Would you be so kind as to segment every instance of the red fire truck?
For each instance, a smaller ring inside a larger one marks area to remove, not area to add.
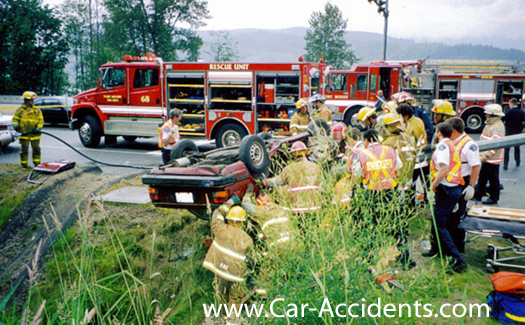
[[[321,63],[310,63],[302,62],[281,64],[275,63],[194,63],[163,62],[160,58],[150,57],[143,59],[126,56],[123,62],[106,64],[101,67],[100,77],[97,87],[77,95],[72,110],[72,119],[71,128],[79,130],[79,137],[85,147],[98,147],[102,136],[107,144],[115,141],[118,135],[129,141],[133,141],[138,137],[158,137],[158,128],[165,122],[168,111],[176,106],[184,112],[180,127],[180,136],[195,136],[215,139],[218,147],[238,144],[245,135],[271,130],[287,134],[290,118],[295,110],[295,102],[300,98],[307,98],[320,91],[319,87],[322,82],[325,65]]]
[[[525,73],[518,71],[519,67],[518,63],[513,61],[506,61],[484,60],[480,61],[466,60],[431,60],[427,61],[406,62],[401,63],[404,68],[401,89],[410,92],[426,107],[431,107],[431,99],[445,99],[451,102],[459,115],[464,121],[469,132],[481,132],[485,119],[483,108],[486,104],[495,103],[501,104],[505,110],[508,106],[508,102],[513,98],[517,99],[520,107],[523,107],[525,79]]]

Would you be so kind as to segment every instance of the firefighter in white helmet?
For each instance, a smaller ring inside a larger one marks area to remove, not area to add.
[[[312,114],[312,119],[314,120],[318,119],[322,119],[326,121],[329,125],[332,123],[332,114],[330,110],[325,104],[325,97],[319,94],[316,94],[311,97],[310,97],[309,101],[312,105],[314,110]]]
[[[29,155],[29,144],[32,148],[32,153],[33,163],[35,166],[41,163],[41,151],[40,146],[41,132],[44,122],[43,115],[40,109],[34,106],[34,100],[37,96],[37,94],[30,91],[23,92],[22,98],[24,102],[15,112],[13,119],[13,126],[16,131],[21,133],[19,139],[21,148],[20,153],[20,163],[23,170],[27,170]]]
[[[313,162],[309,161],[306,156],[308,150],[305,144],[300,141],[293,143],[290,152],[295,159],[294,161],[283,169],[279,176],[272,178],[263,180],[263,186],[275,187],[282,186],[284,187],[280,194],[283,199],[281,204],[295,213],[308,213],[317,211],[321,209],[318,192],[318,184],[321,172],[319,166]]]
[[[203,267],[213,272],[216,276],[214,282],[215,288],[221,302],[240,308],[242,299],[246,292],[245,287],[247,272],[247,260],[253,248],[253,240],[243,229],[247,219],[245,210],[240,205],[240,199],[235,195],[223,204],[213,212],[211,223],[211,227],[214,238],[213,242],[205,258]],[[233,318],[226,320],[230,324],[238,324],[236,318],[232,316]]]
[[[487,181],[490,185],[489,196],[489,198],[481,203],[489,205],[497,204],[500,196],[499,166],[504,162],[504,150],[502,149],[483,151],[480,156],[481,160],[481,168],[478,183],[478,188],[474,196],[479,202],[485,194]],[[487,140],[500,138],[506,135],[505,127],[501,118],[504,114],[502,108],[499,104],[489,104],[484,107],[486,117],[485,124],[480,140]]]
[[[306,99],[301,99],[296,102],[296,113],[291,117],[290,126],[290,130],[292,135],[306,131],[309,124],[311,120],[307,112],[308,108]]]

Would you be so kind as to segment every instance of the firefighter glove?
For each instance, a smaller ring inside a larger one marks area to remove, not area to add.
[[[230,199],[232,202],[233,200],[233,205],[237,205],[241,204],[241,200],[240,199],[237,195],[233,195]]]
[[[473,197],[475,193],[475,190],[473,185],[469,185],[463,190],[462,194],[464,195],[464,199],[467,201],[471,200]]]
[[[14,125],[14,129],[16,132],[20,132],[20,126],[18,125]]]

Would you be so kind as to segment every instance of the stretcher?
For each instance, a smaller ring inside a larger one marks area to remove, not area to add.
[[[525,270],[525,245],[519,242],[525,240],[525,210],[483,206],[473,206],[468,211],[466,216],[459,225],[459,228],[464,229],[467,233],[475,236],[465,242],[470,242],[480,237],[497,239],[507,244],[507,247],[499,247],[490,243],[487,248],[486,267],[489,272],[493,273],[498,272],[500,267],[515,268],[521,270]]]

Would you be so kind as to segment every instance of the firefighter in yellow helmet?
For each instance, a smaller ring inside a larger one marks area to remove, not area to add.
[[[247,219],[245,210],[240,206],[240,199],[235,195],[223,204],[213,212],[211,223],[211,228],[214,240],[205,258],[203,267],[213,272],[216,276],[214,283],[217,292],[222,303],[227,303],[240,308],[242,299],[245,295],[245,287],[247,272],[247,260],[253,248],[253,239],[242,229]],[[236,324],[236,318],[232,318],[226,321],[232,324]]]
[[[434,107],[433,105],[432,111],[434,114],[434,124],[438,124],[447,120],[448,118],[456,116],[456,112],[454,110],[453,106],[449,101],[445,100],[435,100],[434,103]]]
[[[416,150],[414,140],[404,132],[405,128],[399,116],[394,112],[385,115],[384,119],[385,127],[389,134],[388,138],[384,140],[383,145],[392,147],[396,152],[400,158],[403,164],[403,168],[399,171],[399,185],[404,186],[412,179],[414,168],[414,163],[416,155]]]
[[[380,143],[387,135],[386,131],[381,123],[379,123],[375,108],[371,107],[367,107],[365,106],[360,109],[357,115],[357,118],[363,128],[367,130],[371,129],[376,130],[379,136]]]
[[[309,124],[311,120],[307,112],[308,108],[306,99],[301,99],[296,102],[296,113],[291,117],[290,126],[291,133],[292,135],[306,131]]]
[[[43,115],[40,109],[34,106],[34,100],[37,96],[35,92],[27,91],[23,93],[22,98],[24,102],[15,112],[13,119],[13,124],[15,131],[22,133],[19,138],[21,148],[20,155],[20,163],[23,170],[27,170],[29,155],[29,145],[31,145],[33,151],[32,153],[33,163],[35,166],[41,163],[41,151],[40,146],[41,132],[44,122]]]
[[[263,180],[263,185],[271,187],[283,187],[281,193],[282,199],[281,203],[294,213],[310,213],[321,209],[318,192],[318,184],[321,172],[319,166],[315,163],[307,159],[306,155],[308,150],[305,144],[300,141],[293,143],[290,152],[296,159],[283,169],[279,176],[272,178]]]

